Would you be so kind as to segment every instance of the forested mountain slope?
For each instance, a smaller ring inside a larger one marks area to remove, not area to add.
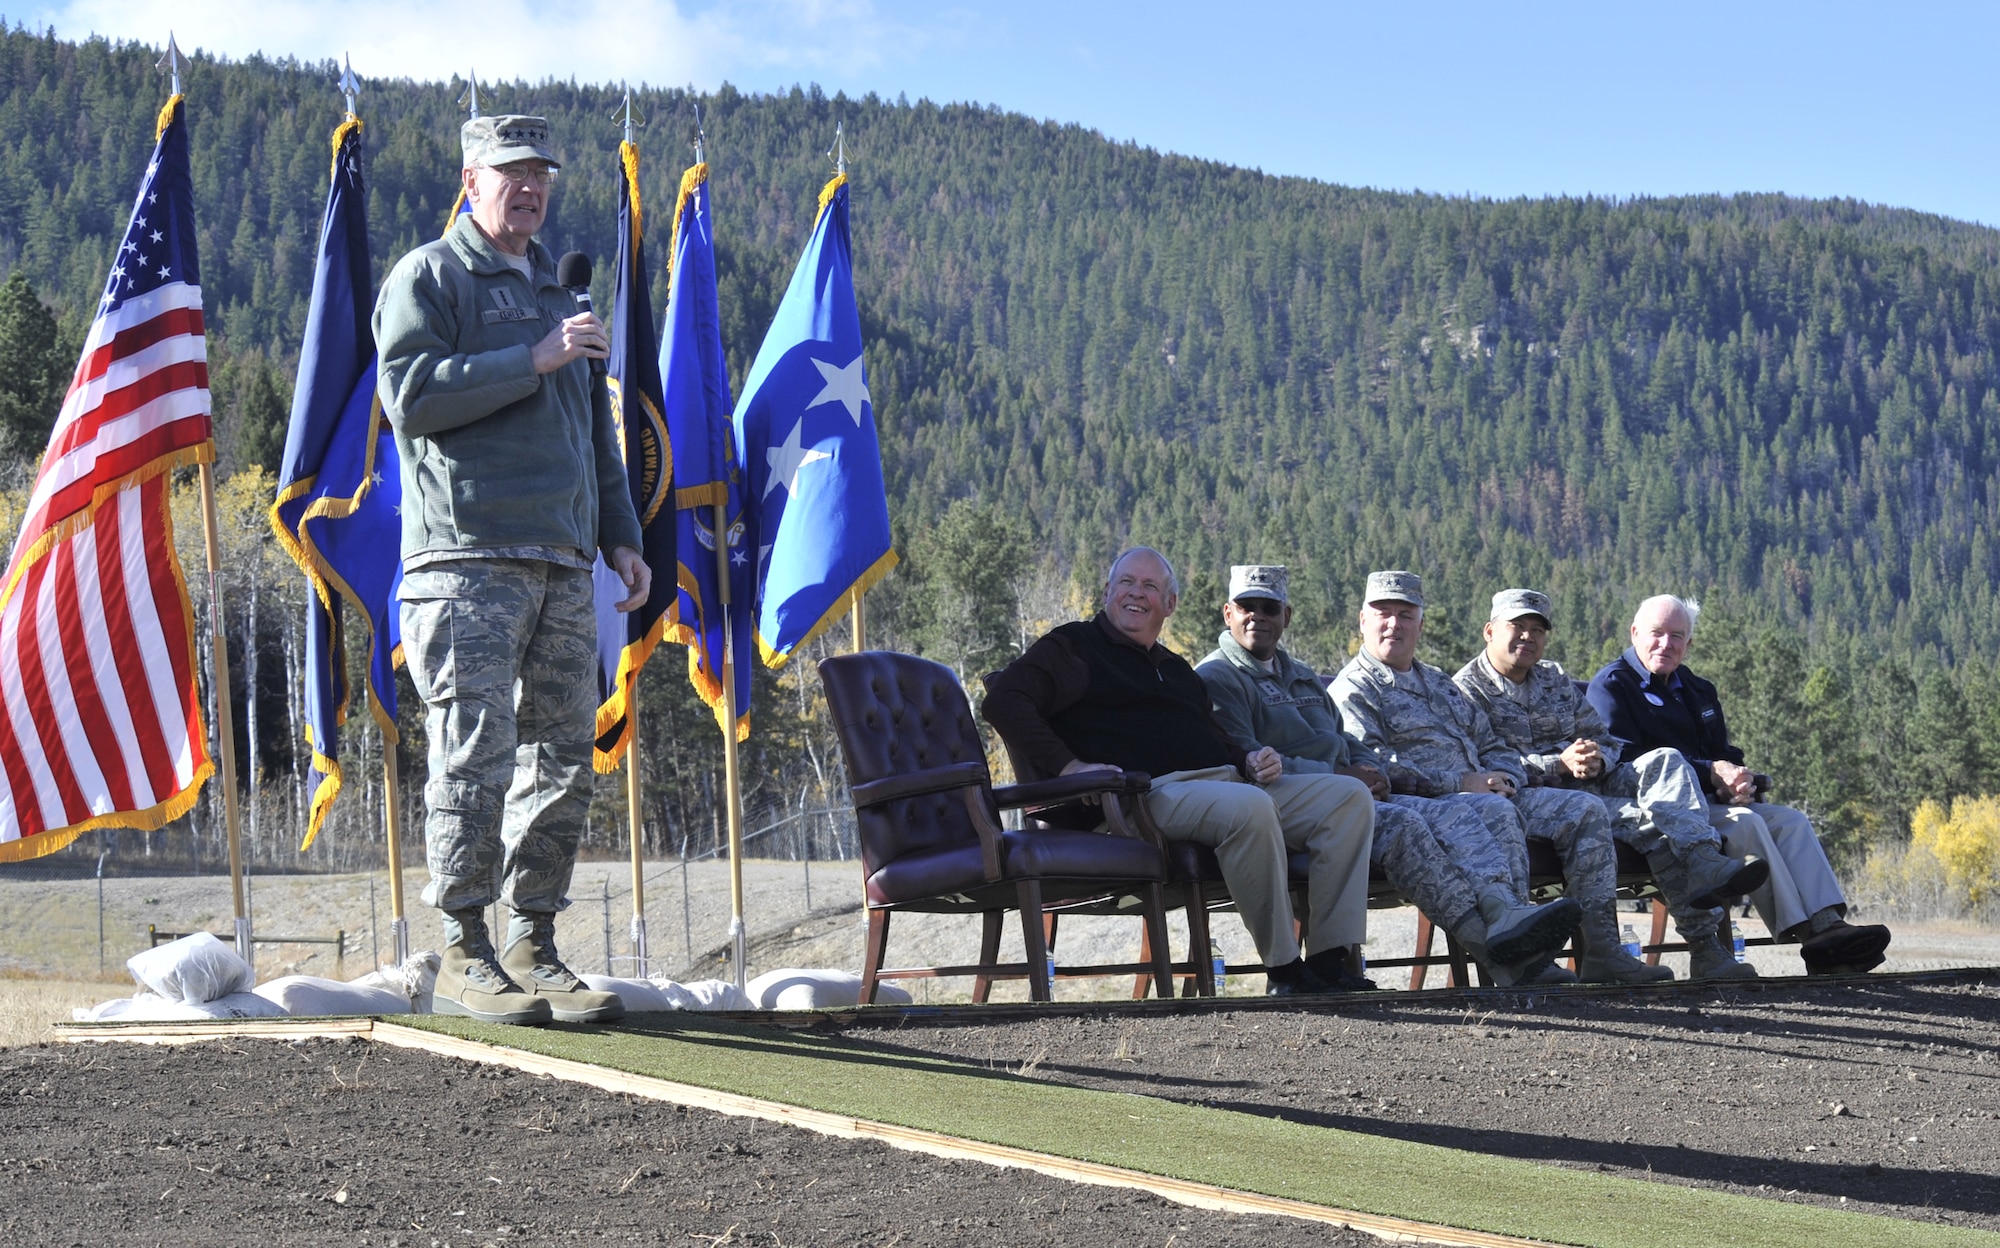
[[[653,273],[662,284],[673,197],[699,103],[708,138],[729,361],[742,375],[808,229],[835,124],[844,124],[853,183],[857,280],[897,537],[909,560],[881,597],[887,634],[964,664],[1004,658],[1023,583],[1089,585],[1107,555],[1130,540],[1161,546],[1182,565],[1191,612],[1182,644],[1200,645],[1229,562],[1292,564],[1298,649],[1326,666],[1345,658],[1361,579],[1373,567],[1421,570],[1434,598],[1426,656],[1453,667],[1471,651],[1491,592],[1522,583],[1551,591],[1560,614],[1553,652],[1580,672],[1615,650],[1637,598],[1670,589],[1711,604],[1695,663],[1737,681],[1740,732],[1774,764],[1814,775],[1801,795],[1859,836],[1866,802],[1894,829],[1917,797],[1994,787],[2000,756],[1989,673],[2000,646],[2000,370],[2000,232],[1908,211],[1778,196],[1494,201],[1363,191],[1183,159],[991,109],[792,93],[756,96],[637,93]],[[275,464],[340,103],[328,64],[198,60],[186,78],[225,466]],[[21,271],[74,333],[94,301],[166,88],[148,48],[68,43],[17,30],[0,37],[0,272]],[[377,266],[435,233],[455,192],[461,81],[369,83],[362,96]],[[481,84],[485,110],[546,114],[567,157],[545,242],[594,252],[605,275],[612,249],[616,89],[560,83]],[[982,539],[1026,548],[992,586],[1001,635],[975,648],[942,603],[985,582],[949,557]],[[1026,612],[1045,618],[1062,606],[1044,592]]]

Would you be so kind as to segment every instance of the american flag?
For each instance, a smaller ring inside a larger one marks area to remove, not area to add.
[[[210,406],[186,129],[181,97],[175,96],[160,113],[157,143],[39,472],[0,594],[0,862],[53,853],[83,832],[105,826],[156,828],[185,812],[211,770],[195,685],[193,615],[172,538],[168,471],[212,458]]]

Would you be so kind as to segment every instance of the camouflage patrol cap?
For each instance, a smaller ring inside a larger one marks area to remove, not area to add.
[[[1367,578],[1364,602],[1399,601],[1408,602],[1421,608],[1424,604],[1422,581],[1420,576],[1412,572],[1400,570],[1374,571]]]
[[[1544,594],[1530,589],[1514,588],[1497,592],[1492,599],[1490,621],[1510,621],[1526,615],[1536,615],[1552,627],[1553,617],[1550,599]]]
[[[540,160],[559,168],[560,164],[550,145],[549,123],[542,117],[519,115],[494,115],[469,118],[461,127],[464,168],[495,167],[523,160]]]
[[[1232,565],[1228,596],[1230,601],[1246,598],[1263,598],[1287,603],[1288,569],[1286,565]]]

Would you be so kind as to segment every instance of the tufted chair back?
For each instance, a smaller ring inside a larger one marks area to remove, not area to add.
[[[990,788],[983,745],[965,694],[951,670],[932,661],[901,653],[873,651],[827,658],[817,665],[853,788],[913,773],[960,766],[970,771],[965,780]],[[962,787],[864,805],[857,801],[856,814],[863,864],[868,876],[908,853],[979,842]],[[996,824],[999,816],[988,791],[984,798]]]

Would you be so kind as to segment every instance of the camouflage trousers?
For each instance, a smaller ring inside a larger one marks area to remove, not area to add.
[[[1403,803],[1407,802],[1440,805],[1420,798],[1398,798],[1389,803],[1376,802],[1371,861],[1398,892],[1447,931],[1454,931],[1476,911],[1481,882],[1472,879],[1458,864],[1448,844],[1422,812]],[[1466,819],[1485,837],[1484,825],[1468,811],[1445,810],[1445,822]]]
[[[1515,884],[1517,864],[1521,879],[1526,880],[1525,847],[1514,853],[1490,830],[1478,807],[1473,794],[1437,799],[1398,795],[1376,809],[1375,860],[1391,883],[1430,917],[1451,932],[1475,909],[1479,895],[1497,888],[1516,901],[1525,899],[1525,890]]]
[[[1697,773],[1678,750],[1658,748],[1618,767],[1592,785],[1611,814],[1613,838],[1647,856],[1664,849],[1674,861],[1655,875],[1681,936],[1697,942],[1715,932],[1722,910],[1695,908],[1684,904],[1688,891],[1685,861],[1694,848],[1705,843],[1720,848],[1720,837],[1709,821],[1707,800]]]
[[[516,911],[553,912],[564,907],[594,777],[591,764],[597,696],[592,574],[539,560],[465,559],[432,564],[407,574],[402,590],[401,619],[406,661],[425,708],[429,743],[425,833],[431,879],[423,891],[424,902],[447,911],[483,907],[498,899]]]
[[[1551,842],[1562,865],[1567,894],[1583,908],[1586,931],[1615,923],[1616,859],[1610,817],[1602,800],[1591,793],[1546,787],[1523,788],[1511,799],[1495,794],[1461,795],[1470,798],[1496,839],[1516,862],[1514,881],[1525,897],[1529,881],[1526,839],[1533,836]]]

